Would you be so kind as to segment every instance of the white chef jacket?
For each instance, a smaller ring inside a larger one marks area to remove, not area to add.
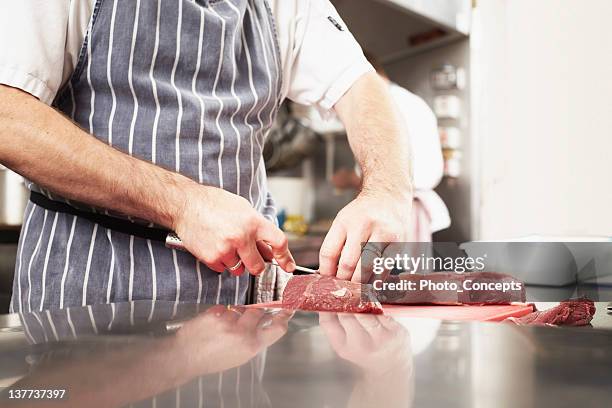
[[[267,0],[275,17],[283,71],[283,84],[282,95],[300,104],[314,106],[323,111],[329,111],[340,98],[361,75],[374,70],[365,58],[360,47],[334,8],[328,0]],[[17,0],[0,2],[0,83],[24,90],[47,104],[51,104],[62,85],[68,80],[75,68],[96,0]]]
[[[449,227],[451,222],[448,210],[441,198],[433,189],[438,185],[443,175],[443,159],[435,114],[423,99],[394,83],[390,83],[390,92],[403,120],[407,129],[412,153],[413,179],[416,199],[420,201],[430,216],[432,233]]]

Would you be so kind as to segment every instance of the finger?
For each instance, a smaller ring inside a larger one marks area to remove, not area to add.
[[[228,305],[227,307],[226,305],[226,311],[221,317],[224,321],[233,325],[237,324],[238,320],[242,317],[245,311],[244,308],[237,307]]]
[[[395,331],[402,327],[396,320],[389,316],[380,315],[376,315],[377,318],[383,327],[390,331]]]
[[[381,258],[385,259],[388,258],[394,258],[398,255],[401,256],[411,252],[405,252],[406,248],[406,245],[410,245],[413,243],[391,243],[383,249]],[[395,268],[393,267],[389,268],[383,267],[383,272],[379,274],[373,279],[379,279],[383,281],[386,281],[390,274],[397,272],[393,272]],[[409,272],[414,273],[413,270]]]
[[[355,272],[351,280],[352,282],[363,283],[369,283],[373,274],[372,272],[373,268],[374,260],[377,255],[371,251],[362,249],[360,258],[357,265]]]
[[[365,271],[364,270],[362,264],[363,252],[361,252],[352,276],[350,277],[351,282],[360,283],[366,283],[369,278],[369,274]]]
[[[235,276],[240,276],[244,272],[245,268],[243,263],[242,263],[240,258],[235,251],[232,253],[224,255],[221,259],[222,264],[223,264],[225,269],[231,274]]]
[[[282,313],[271,315],[265,315],[259,323],[259,330],[268,330],[272,328],[279,327],[286,329],[289,322],[293,316],[293,312],[287,313],[289,311],[285,311]]]
[[[259,330],[258,335],[261,342],[263,343],[264,347],[268,347],[277,341],[287,332],[289,320],[293,317],[293,313],[284,313],[284,312],[273,316],[270,324],[263,327]]]
[[[332,346],[339,346],[343,345],[346,341],[346,333],[343,327],[340,323],[338,319],[338,315],[334,313],[319,312],[319,324],[323,330]]]
[[[321,247],[319,257],[319,271],[322,275],[335,276],[337,272],[338,261],[346,239],[346,232],[344,228],[338,224],[334,222],[327,234]]]
[[[218,273],[223,273],[225,270],[226,269],[224,265],[220,263],[217,263],[213,264],[207,265],[209,269],[210,269]]]
[[[367,330],[363,327],[361,325],[353,314],[339,314],[338,318],[340,322],[348,336],[355,345],[359,348],[364,350],[368,350],[371,345],[372,341],[371,337]]]
[[[226,267],[220,262],[217,262],[213,263],[205,263],[206,266],[210,269],[214,271],[219,273],[223,273],[225,271]],[[201,261],[199,262],[203,263],[205,262]]]
[[[269,244],[263,241],[258,241],[256,242],[257,248],[262,257],[266,262],[270,262],[273,258],[273,254],[272,249]]]
[[[269,311],[266,313],[259,323],[259,329],[266,329],[273,325],[287,325],[288,323],[293,317],[295,313],[293,310],[280,309],[271,312]]]
[[[385,347],[387,341],[393,338],[397,330],[392,330],[388,329],[382,324],[382,320],[380,315],[356,314],[355,313],[355,317],[361,325],[368,333],[370,335],[371,341],[377,347]]]
[[[356,270],[360,257],[361,257],[362,243],[368,241],[370,234],[370,230],[367,228],[356,231],[349,231],[346,242],[342,251],[339,263],[337,277],[344,280],[351,280]]]
[[[366,244],[362,248],[361,256],[354,275],[353,274],[352,282],[365,283],[371,283],[375,279],[380,279],[380,276],[374,276],[374,263],[376,258],[382,258],[383,251],[388,245],[380,240],[380,236],[376,234],[372,234],[372,235]],[[389,272],[384,277],[385,279]]]
[[[391,317],[387,316],[378,315],[377,317],[383,327],[386,334],[383,334],[378,331],[376,333],[380,339],[387,339],[398,336],[406,336],[408,339],[410,334],[407,329],[398,322]]]
[[[242,305],[230,305],[232,304],[226,306],[229,312],[230,311],[236,312],[241,316],[248,310],[249,310],[246,306]]]
[[[377,315],[365,314],[355,314],[355,318],[363,328],[371,334],[376,330],[384,329],[381,322],[377,317]]]
[[[197,257],[199,262],[206,265],[210,269],[216,272],[221,273],[225,271],[225,267],[220,261],[214,260],[210,257],[203,255],[206,253],[202,248],[198,248],[198,251],[193,251],[193,255]]]
[[[244,247],[238,249],[238,253],[239,257],[244,264],[244,266],[249,273],[255,276],[259,276],[265,269],[265,263],[259,251],[255,242],[252,241]]]
[[[204,313],[206,315],[212,315],[216,317],[218,317],[222,316],[226,311],[227,313],[227,307],[223,305],[214,305],[207,309]]]
[[[212,316],[220,321],[233,325],[239,319],[242,314],[241,310],[236,307],[232,307],[224,305],[214,305],[209,308],[204,312],[203,316]]]
[[[274,315],[274,318],[279,320],[281,321],[285,321],[288,323],[294,316],[296,311],[283,309],[279,311]]]
[[[288,241],[286,235],[278,228],[270,222],[266,220],[263,220],[257,233],[257,238],[266,242],[270,247],[274,258],[278,262],[282,269],[288,272],[294,272],[296,264],[288,248]]]
[[[249,308],[241,316],[238,321],[238,325],[240,326],[241,330],[247,333],[250,333],[255,331],[265,314],[263,310],[255,308]]]

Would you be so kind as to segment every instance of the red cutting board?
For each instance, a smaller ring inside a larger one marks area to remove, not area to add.
[[[528,304],[514,304],[512,305],[485,305],[481,306],[461,305],[454,306],[434,305],[383,305],[384,314],[389,316],[404,317],[425,318],[443,320],[485,321],[501,321],[509,317],[520,317],[532,312],[534,308]],[[250,305],[250,307],[265,308],[281,308],[283,304],[279,301],[262,304]]]

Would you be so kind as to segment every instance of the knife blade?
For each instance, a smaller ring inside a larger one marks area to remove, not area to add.
[[[296,265],[295,270],[303,273],[312,274],[317,274],[320,272],[317,270],[298,265]],[[280,267],[282,270],[282,268],[274,258],[272,261],[268,262],[268,264],[271,264]]]

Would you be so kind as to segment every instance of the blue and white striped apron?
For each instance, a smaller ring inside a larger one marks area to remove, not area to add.
[[[54,103],[56,107],[103,142],[131,155],[179,172],[201,183],[220,187],[245,198],[261,213],[274,221],[273,203],[267,189],[262,151],[266,133],[274,120],[281,101],[281,63],[273,17],[266,0],[97,0],[75,72]],[[217,303],[245,303],[249,276],[236,277],[211,271],[189,254],[167,249],[160,243],[112,231],[79,217],[45,209],[30,202],[26,209],[19,245],[11,307],[13,311],[31,311],[83,305],[144,299]],[[31,183],[31,189],[57,201],[65,200]]]
[[[147,347],[164,338],[159,336],[168,321],[190,319],[205,308],[195,304],[182,304],[178,306],[173,302],[136,301],[127,303],[110,304],[30,312],[19,315],[27,342],[32,345],[44,345],[29,352],[30,374],[36,375],[39,365],[61,369],[63,363],[74,357],[83,363],[88,357],[96,362],[90,368],[100,369],[99,364],[104,365],[103,369],[112,371],[117,369],[117,359],[112,357],[117,351],[124,352],[127,347]],[[164,389],[165,381],[153,381],[160,389],[152,396],[140,401],[132,401],[136,407],[237,407],[267,408],[272,406],[263,384],[266,361],[267,349],[263,349],[253,358],[241,366],[193,378],[171,389]],[[82,340],[89,343],[87,357],[83,356],[83,345],[72,340]],[[148,382],[152,373],[140,372],[139,381]],[[167,359],[173,360],[172,350],[163,349]],[[100,388],[112,393],[113,388],[101,383]],[[101,337],[110,334],[124,335],[115,338]],[[66,393],[69,401],[74,390],[67,389]],[[134,338],[135,333],[143,337]],[[140,355],[143,360],[147,355]],[[165,375],[161,370],[160,377]]]

